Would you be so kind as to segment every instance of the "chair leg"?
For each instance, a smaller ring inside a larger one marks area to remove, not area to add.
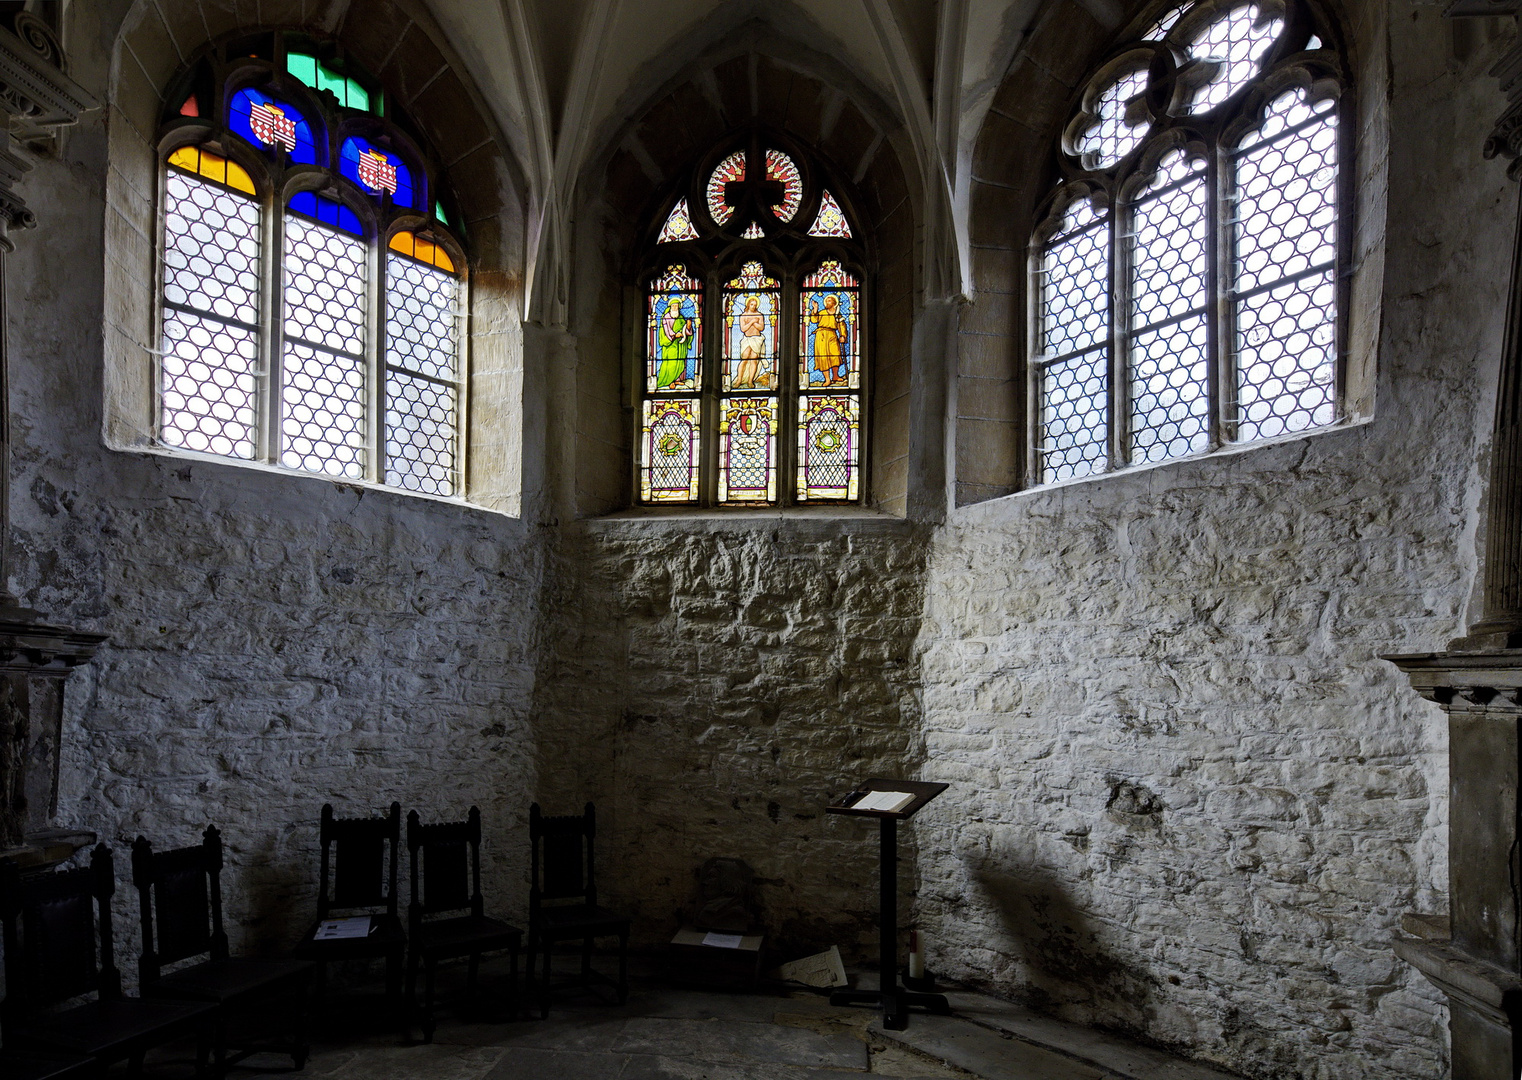
[[[410,1039],[411,1025],[413,1019],[420,1016],[420,1012],[417,996],[417,984],[419,960],[419,955],[409,948],[405,980],[404,1009],[406,1029],[404,1038]]]
[[[214,1046],[213,1057],[216,1077],[224,1077],[228,1072],[227,1060],[227,1022],[219,1015],[214,1028]]]
[[[619,966],[618,999],[621,1005],[627,1002],[628,994],[628,976],[627,953],[629,937],[629,930],[624,930],[619,936]]]
[[[516,1018],[518,1010],[518,983],[519,949],[518,943],[514,942],[510,949],[509,1015]]]
[[[583,985],[590,985],[592,970],[592,955],[593,939],[589,937],[583,939],[582,948],[582,965],[581,972]]]
[[[542,978],[539,989],[540,1007],[540,1019],[547,1019],[549,1010],[551,961],[552,941],[544,940],[539,943],[543,951]]]
[[[308,985],[304,980],[298,990],[291,994],[290,1000],[292,1007],[291,1021],[292,1035],[292,1057],[295,1072],[303,1070],[310,1053],[308,1033]]]
[[[435,988],[436,960],[430,959],[425,962],[425,1002],[421,1022],[425,1043],[432,1043],[436,1029],[435,1006]]]

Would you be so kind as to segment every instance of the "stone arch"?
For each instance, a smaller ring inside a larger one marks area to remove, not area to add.
[[[917,240],[922,206],[912,151],[902,119],[863,81],[809,45],[778,33],[771,23],[757,19],[724,31],[721,43],[700,52],[676,74],[655,85],[641,103],[620,113],[581,171],[577,220],[578,278],[570,325],[580,344],[581,369],[598,382],[601,393],[580,396],[576,471],[580,512],[602,513],[629,505],[629,410],[635,406],[630,314],[640,307],[623,274],[657,203],[703,153],[735,131],[752,125],[786,134],[850,183],[876,253],[874,395],[870,408],[873,428],[868,503],[900,516],[908,509],[910,359],[914,303],[919,287]]]
[[[105,327],[106,396],[103,434],[107,445],[117,449],[151,449],[155,331],[151,292],[141,283],[153,280],[158,241],[156,193],[159,164],[157,132],[166,94],[179,71],[206,46],[240,33],[297,28],[333,42],[380,81],[407,114],[463,216],[470,263],[467,498],[473,504],[516,515],[522,511],[523,374],[521,332],[526,184],[505,138],[437,25],[415,0],[385,0],[363,5],[276,0],[260,5],[258,17],[240,16],[231,5],[169,5],[137,0],[124,16],[113,45],[107,101],[108,148]]]
[[[1057,178],[1056,144],[1084,78],[1162,6],[1157,0],[1127,0],[1119,19],[1101,21],[1095,13],[1104,9],[1082,0],[1059,0],[1044,7],[1027,32],[979,129],[972,160],[969,224],[975,303],[963,313],[958,334],[959,370],[956,382],[956,505],[967,505],[1019,491],[1027,467],[1029,408],[1024,361],[1028,327],[1028,244],[1043,200]],[[1374,403],[1374,360],[1379,324],[1387,131],[1387,117],[1378,104],[1385,76],[1374,26],[1346,19],[1341,3],[1319,3],[1320,8],[1345,35],[1341,47],[1357,96],[1353,186],[1356,233],[1353,249],[1346,403],[1351,420],[1370,419]]]

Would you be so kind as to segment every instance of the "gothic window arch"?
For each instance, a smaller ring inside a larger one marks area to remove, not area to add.
[[[435,185],[436,170],[377,84],[331,48],[298,32],[278,32],[225,42],[192,64],[170,95],[160,134],[160,258],[156,287],[158,339],[154,440],[165,449],[261,463],[342,480],[371,482],[437,497],[463,494],[464,318],[467,267],[458,220]]]
[[[1346,418],[1346,283],[1351,234],[1351,95],[1335,29],[1303,0],[1193,0],[1164,8],[1095,70],[1081,88],[1056,147],[1061,179],[1045,203],[1031,244],[1031,482],[1054,482],[1335,425]]]
[[[777,137],[757,130],[713,150],[663,201],[649,228],[639,279],[643,297],[635,466],[635,500],[645,505],[772,506],[860,503],[865,495],[865,403],[869,372],[867,247],[848,190],[813,159]]]

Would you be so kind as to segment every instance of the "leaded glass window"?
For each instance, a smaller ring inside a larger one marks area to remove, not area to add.
[[[1333,27],[1301,0],[1200,0],[1169,6],[1085,82],[1060,144],[1060,178],[1032,244],[1031,481],[1059,481],[1332,425],[1342,419],[1342,274],[1350,232],[1345,161],[1350,94]]]
[[[865,294],[863,245],[838,181],[827,184],[814,163],[757,133],[746,147],[715,152],[662,201],[651,227],[651,260],[646,273],[635,468],[637,499],[645,504],[737,506],[859,502],[864,493]]]
[[[338,479],[375,482],[410,491],[454,498],[462,491],[463,260],[458,232],[447,223],[444,198],[417,147],[382,115],[384,96],[364,74],[316,56],[310,39],[274,34],[276,55],[215,52],[196,63],[165,116],[164,140],[175,148],[165,157],[157,439],[165,447],[263,463]]]

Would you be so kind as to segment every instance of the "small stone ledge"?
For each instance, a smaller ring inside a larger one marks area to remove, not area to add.
[[[1393,941],[1393,949],[1398,956],[1419,970],[1425,977],[1446,994],[1461,1001],[1496,1024],[1509,1025],[1506,1006],[1522,992],[1522,983],[1517,976],[1495,965],[1473,958],[1449,941],[1429,941],[1398,935]]]
[[[9,861],[15,863],[24,873],[45,870],[68,861],[80,850],[96,843],[98,834],[85,830],[61,829],[45,829],[28,835],[23,844],[17,847],[0,850],[0,862]]]
[[[781,530],[793,535],[865,535],[913,537],[925,532],[925,525],[898,516],[867,508],[831,506],[827,507],[767,508],[736,508],[731,510],[642,508],[579,521],[575,527],[597,536],[631,536],[679,533],[692,534],[753,533],[768,530]]]

